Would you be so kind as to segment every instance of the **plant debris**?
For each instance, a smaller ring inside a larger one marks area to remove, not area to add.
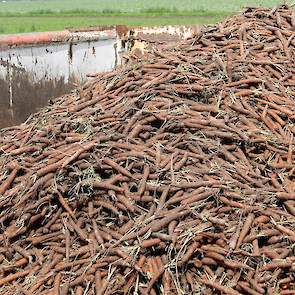
[[[0,130],[0,294],[257,294],[294,294],[295,242],[295,143],[294,139],[295,127],[295,15],[293,10],[285,5],[274,9],[248,8],[240,15],[232,17],[217,25],[205,27],[196,36],[176,45],[157,46],[140,61],[132,57],[126,66],[108,73],[94,75],[78,93],[61,97],[19,126]]]

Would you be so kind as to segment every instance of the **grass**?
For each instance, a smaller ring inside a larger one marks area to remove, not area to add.
[[[259,5],[272,7],[283,2],[279,0],[225,0],[221,1],[211,0],[127,0],[24,0],[5,0],[8,2],[0,2],[0,34],[40,31],[62,30],[68,27],[74,28],[90,26],[126,24],[124,25],[176,25],[205,24],[217,22],[226,16],[238,11],[244,6]]]
[[[89,10],[99,12],[107,12],[136,13],[145,12],[149,10],[158,11],[162,9],[174,11],[208,11],[233,12],[238,10],[245,5],[254,5],[273,6],[283,2],[278,0],[225,0],[221,1],[211,0],[144,0],[45,0],[24,0],[14,1],[8,0],[6,3],[0,2],[0,11],[3,13],[24,13],[37,12],[41,10],[53,12],[58,12],[76,10]]]
[[[110,16],[106,17],[87,17],[80,16],[76,17],[70,16],[66,17],[46,16],[40,17],[0,17],[0,33],[2,34],[30,32],[35,32],[61,30],[68,28],[74,28],[103,25],[112,25],[116,24],[140,26],[147,25],[145,26],[162,25],[189,25],[198,23],[201,24],[214,23],[220,20],[220,17],[207,17],[209,18],[202,17],[198,18],[194,17],[145,17],[146,18],[136,16],[130,17],[114,17]]]

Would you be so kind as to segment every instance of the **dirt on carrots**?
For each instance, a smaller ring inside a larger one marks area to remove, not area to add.
[[[294,183],[295,163],[294,147],[295,119],[295,82],[294,41],[295,13],[290,7],[282,6],[272,9],[250,8],[218,25],[205,27],[193,37],[173,44],[154,44],[139,60],[135,54],[129,56],[126,65],[108,73],[93,75],[84,86],[71,94],[59,98],[21,125],[0,131],[0,264],[0,294],[12,294],[20,290],[25,294],[288,294],[294,293],[295,189]]]

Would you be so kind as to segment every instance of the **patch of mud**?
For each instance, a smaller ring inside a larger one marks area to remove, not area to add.
[[[74,85],[70,83],[66,83],[63,77],[47,80],[41,80],[37,82],[35,81],[30,73],[18,73],[14,70],[10,77],[8,76],[4,79],[0,78],[0,87],[1,91],[0,104],[0,128],[2,128],[14,125],[20,124],[26,120],[29,116],[40,108],[48,104],[48,102],[51,98],[56,97],[62,94],[67,93],[74,89]]]

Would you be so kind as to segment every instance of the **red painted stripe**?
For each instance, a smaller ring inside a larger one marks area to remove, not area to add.
[[[12,35],[8,35],[0,36],[0,46],[3,45],[19,45],[34,44],[47,43],[59,41],[64,41],[71,37],[71,33],[68,31],[59,31],[57,32],[48,32],[36,33],[28,34]]]

